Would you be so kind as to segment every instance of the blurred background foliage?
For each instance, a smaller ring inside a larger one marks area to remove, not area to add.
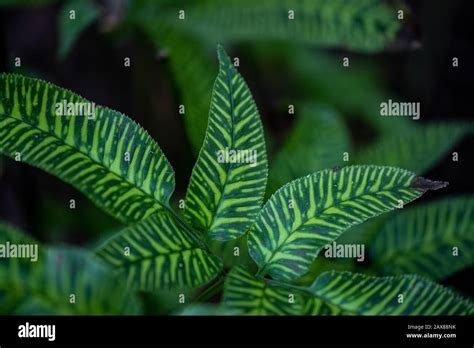
[[[471,93],[474,89],[473,68],[473,30],[469,1],[299,0],[226,0],[178,0],[136,1],[114,0],[25,1],[0,0],[0,69],[41,78],[68,88],[97,103],[121,111],[136,120],[157,140],[176,171],[177,190],[174,196],[176,208],[184,195],[190,174],[205,131],[212,87],[217,71],[215,48],[221,42],[239,63],[239,69],[252,90],[264,123],[270,162],[270,171],[267,198],[285,182],[318,170],[351,164],[374,164],[398,166],[432,178],[451,182],[449,188],[432,194],[412,206],[434,215],[426,201],[445,196],[473,195],[471,153],[474,143],[472,119]],[[22,228],[41,241],[85,246],[96,245],[120,227],[74,189],[37,169],[0,157],[0,219]],[[396,212],[350,229],[339,241],[384,244],[384,234]],[[421,102],[421,120],[399,117],[380,117],[380,103],[389,99]],[[443,274],[442,282],[468,294],[474,294],[472,258],[472,254],[453,274]],[[332,269],[361,269],[361,265],[347,260],[329,260],[319,256],[310,273],[298,282],[306,284],[322,271]],[[144,294],[148,310],[153,313],[172,311],[164,294],[159,298]],[[230,267],[235,260],[227,257],[232,247],[246,242],[240,239],[229,243],[214,242],[213,248]],[[453,198],[454,205],[471,209],[473,200]],[[470,233],[461,236],[460,243],[472,243],[472,222]],[[428,244],[443,249],[442,241],[433,238]],[[289,9],[294,10],[295,22],[288,19]],[[452,67],[453,56],[459,58],[459,67]],[[404,12],[403,20],[396,19],[398,9]],[[350,67],[343,67],[343,58],[349,58]],[[76,200],[76,209],[70,209],[70,199]],[[179,113],[179,105],[185,105],[185,115]],[[459,161],[452,161],[453,151],[458,153]],[[376,266],[366,272],[382,273]],[[21,67],[15,66],[16,57],[21,58]],[[126,58],[130,58],[130,67],[123,65]],[[70,19],[71,10],[75,10],[75,20]],[[346,151],[350,160],[343,161]],[[377,258],[378,250],[369,255]]]

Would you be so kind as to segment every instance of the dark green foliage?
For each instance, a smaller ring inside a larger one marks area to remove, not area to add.
[[[287,43],[294,42],[320,48],[334,47],[368,54],[411,44],[399,40],[404,27],[395,14],[401,3],[373,0],[350,1],[340,0],[261,0],[160,1],[154,2],[140,0],[130,2],[120,29],[140,31],[152,43],[176,87],[178,103],[187,105],[183,124],[197,160],[189,182],[183,214],[175,213],[169,202],[175,188],[174,170],[155,141],[130,117],[98,105],[90,118],[56,114],[57,103],[91,103],[74,93],[41,80],[10,74],[0,74],[0,153],[44,170],[77,188],[98,207],[122,224],[122,228],[88,246],[95,252],[69,247],[39,246],[39,262],[16,258],[0,259],[0,312],[11,314],[67,314],[284,315],[474,315],[473,302],[432,281],[441,280],[473,264],[472,222],[474,207],[471,197],[450,198],[408,208],[404,206],[427,192],[447,185],[419,177],[447,155],[449,150],[474,128],[469,124],[414,125],[409,119],[379,118],[378,104],[389,97],[377,76],[356,60],[349,78],[340,65],[323,53]],[[208,53],[217,41],[228,43],[260,43],[252,50],[283,67],[272,78],[290,83],[303,97],[295,105],[292,128],[285,132],[268,159],[263,126],[252,93],[231,57],[218,45],[219,69]],[[65,58],[79,36],[100,14],[95,1],[66,1],[60,15],[59,58]],[[345,260],[332,260],[323,256],[323,247],[334,242],[365,243],[369,251],[368,265]],[[10,226],[1,224],[0,242],[39,244]],[[219,160],[219,153],[227,149],[255,152],[255,162]],[[361,144],[351,132],[354,120],[375,133]],[[262,40],[279,41],[278,50],[269,50]],[[186,5],[185,20],[180,20],[179,5]],[[207,303],[222,291],[221,303]],[[76,22],[68,19],[70,8],[76,11]],[[179,302],[179,296],[186,296],[186,306]]]

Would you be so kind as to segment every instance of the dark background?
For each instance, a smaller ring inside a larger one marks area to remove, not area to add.
[[[74,91],[88,99],[125,113],[142,125],[160,145],[175,170],[177,186],[175,197],[183,197],[194,161],[190,146],[186,139],[183,126],[175,111],[178,103],[172,89],[166,66],[166,60],[157,60],[149,42],[138,34],[133,34],[122,40],[111,40],[100,33],[95,25],[88,28],[80,37],[65,60],[60,62],[56,56],[58,41],[57,15],[61,7],[60,3],[49,6],[31,9],[0,9],[0,71],[17,72],[13,66],[14,57],[22,57],[22,73],[37,76]],[[414,13],[413,33],[424,47],[416,51],[388,52],[369,57],[360,55],[381,70],[389,90],[406,99],[421,101],[423,121],[452,120],[473,120],[474,62],[474,14],[471,0],[408,1]],[[85,245],[105,231],[116,228],[118,224],[97,209],[73,188],[41,170],[3,158],[3,170],[0,174],[0,218],[22,228],[42,240],[67,242]],[[442,192],[431,192],[427,200],[449,195],[474,194],[471,151],[474,147],[474,136],[468,136],[452,150],[460,154],[459,162],[453,164],[448,155],[427,173],[426,177],[443,180],[449,178],[450,186]],[[259,87],[269,85],[256,71],[250,58],[241,69],[253,92],[261,111],[265,129],[278,139],[291,127],[291,121],[280,116],[273,106],[280,95],[293,96],[293,90],[285,84],[284,71],[280,79],[280,85],[267,89]],[[474,272],[472,268],[455,275],[443,282],[473,296],[474,292]],[[232,46],[232,52],[246,59],[249,45]],[[128,70],[123,67],[123,56],[133,57],[134,64]],[[459,68],[453,69],[451,65],[452,57],[459,57]],[[76,200],[77,209],[71,211],[68,207],[70,198]],[[273,94],[262,90],[278,90],[278,95]],[[336,57],[341,51],[331,50]]]

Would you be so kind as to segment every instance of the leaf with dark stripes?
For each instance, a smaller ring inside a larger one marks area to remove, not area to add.
[[[0,258],[0,314],[10,314],[19,306],[26,295],[26,288],[25,284],[29,284],[29,276],[30,270],[35,263],[31,261],[35,258],[15,258],[5,257],[7,246],[7,242],[16,245],[22,244],[32,246],[36,245],[36,259],[40,251],[40,247],[38,242],[18,229],[6,223],[0,222],[0,242],[2,250],[2,258]],[[30,253],[34,250],[28,248]]]
[[[0,74],[0,152],[45,170],[76,187],[104,210],[123,222],[137,221],[158,211],[168,209],[170,196],[174,189],[174,173],[172,168],[159,147],[146,131],[125,115],[98,105],[93,110],[93,104],[73,93],[43,81],[14,75]]]
[[[193,149],[197,152],[204,139],[208,101],[205,97],[212,87],[213,71],[203,48],[206,44],[212,46],[218,42],[253,41],[264,39],[281,39],[287,42],[303,42],[317,46],[334,46],[353,49],[359,51],[380,51],[390,46],[394,47],[402,29],[401,22],[396,17],[396,10],[403,8],[407,16],[408,10],[400,5],[394,6],[375,0],[365,0],[349,3],[344,0],[301,0],[297,1],[265,0],[256,1],[248,0],[234,0],[229,3],[218,0],[191,2],[177,6],[176,2],[162,3],[134,0],[130,5],[127,18],[130,24],[142,31],[161,53],[160,57],[169,57],[169,67],[177,85],[182,103],[187,106],[183,121],[188,137]],[[177,20],[176,14],[181,10],[185,10],[185,20]],[[295,20],[288,19],[289,10],[295,11]],[[297,59],[302,55],[298,53],[293,55]],[[349,98],[340,98],[336,92],[338,101]],[[350,94],[357,92],[349,88]],[[354,97],[349,99],[361,100]]]
[[[271,164],[269,174],[267,193],[268,197],[279,188],[290,181],[317,171],[338,166],[343,164],[344,151],[350,153],[350,146],[349,135],[345,125],[340,118],[340,115],[331,108],[310,103],[299,103],[295,105],[297,119],[294,127],[282,146],[277,152]]]
[[[305,300],[303,294],[292,289],[288,289],[269,284],[267,280],[257,279],[241,267],[235,267],[228,275],[224,287],[224,292],[222,302],[225,307],[238,312],[239,314],[252,315],[297,315],[301,314]]]
[[[447,183],[433,182],[416,176],[412,173],[398,168],[371,166],[352,166],[337,170],[324,170],[291,182],[280,189],[270,198],[261,211],[249,233],[248,240],[250,254],[259,267],[259,275],[270,274],[273,279],[285,281],[295,280],[308,271],[311,263],[325,245],[332,242],[351,226],[406,204],[419,197],[425,190],[444,187]]]
[[[449,289],[416,275],[406,275],[390,277],[375,277],[345,272],[337,272],[333,271],[322,274],[315,282],[310,290],[314,295],[328,304],[337,307],[346,312],[361,315],[474,315],[474,304],[471,300],[463,298]]]
[[[168,213],[158,213],[134,225],[130,225],[113,237],[97,250],[97,254],[116,269],[118,273],[124,274],[129,285],[147,291],[170,288],[193,288],[208,282],[218,274],[222,267],[220,260],[208,252],[206,248],[194,233],[178,219]]]
[[[409,46],[409,43],[398,41],[396,36],[402,29],[401,21],[397,20],[397,8],[378,0],[360,0],[356,1],[336,0],[301,0],[297,1],[267,0],[254,1],[250,0],[228,0],[224,2],[217,0],[205,0],[187,6],[185,20],[176,20],[176,9],[170,11],[162,10],[161,16],[157,7],[156,12],[160,19],[173,26],[177,30],[185,31],[202,38],[212,43],[219,42],[234,42],[262,40],[285,40],[316,45],[322,47],[340,47],[365,52],[375,52],[385,49],[397,41],[399,45]],[[407,8],[403,7],[407,14]]]
[[[331,304],[315,296],[306,296],[306,301],[303,310],[302,315],[321,316],[332,316],[349,315],[354,314],[341,308]]]
[[[386,134],[378,140],[367,146],[357,153],[352,164],[358,164],[385,165],[401,167],[421,174],[425,172],[438,162],[455,145],[466,135],[474,131],[474,126],[469,124],[451,123],[439,123],[425,126],[406,128],[402,132],[398,131]]]
[[[75,314],[101,315],[140,314],[141,310],[139,301],[125,285],[121,277],[115,277],[111,269],[104,264],[88,251],[65,247],[60,248],[48,248],[44,255],[44,262],[40,277],[32,280],[33,292],[41,291],[41,295],[34,295],[34,297],[45,300],[49,303],[49,307],[58,315]],[[75,295],[75,302],[71,303],[71,294]]]
[[[443,279],[454,273],[474,264],[474,197],[458,197],[456,198],[449,198],[408,209],[390,217],[381,228],[370,247],[370,255],[374,265],[374,269],[383,274],[387,275],[405,273],[411,273],[423,275],[435,280]]]
[[[229,59],[223,48],[219,46],[218,51],[220,70],[214,86],[209,115],[209,121],[205,139],[196,164],[193,170],[185,201],[185,218],[196,229],[207,235],[209,239],[228,240],[237,238],[247,231],[260,209],[267,181],[267,159],[262,126],[257,108],[248,87]]]
[[[361,164],[390,165],[401,167],[411,170],[420,174],[427,171],[440,161],[444,156],[448,156],[450,161],[454,155],[448,152],[466,135],[472,133],[474,129],[472,124],[454,123],[432,124],[425,126],[418,126],[406,127],[402,130],[394,124],[390,132],[386,132],[382,138],[367,146],[357,153],[353,162],[355,164]],[[371,243],[386,220],[388,216],[382,216],[370,221],[368,224],[356,226],[342,236],[340,242],[361,243]]]
[[[89,252],[79,249],[67,247],[42,247],[36,242],[15,229],[6,225],[0,224],[0,243],[5,244],[8,240],[10,247],[13,243],[17,247],[25,248],[36,245],[38,248],[37,261],[29,258],[12,258],[0,259],[0,313],[28,315],[35,314],[58,315],[104,315],[139,314],[141,310],[138,300],[124,285],[123,280],[114,276],[109,268]],[[75,295],[72,302],[71,295]]]

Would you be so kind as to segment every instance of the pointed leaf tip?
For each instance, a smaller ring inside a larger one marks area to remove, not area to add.
[[[425,192],[431,190],[436,190],[447,187],[449,184],[449,182],[439,181],[434,181],[427,179],[423,177],[416,177],[410,186],[415,189]]]
[[[230,65],[230,58],[227,53],[223,46],[220,44],[218,44],[217,47],[217,52],[219,61],[222,65],[224,62],[228,62]]]
[[[196,230],[206,234],[209,238],[222,241],[235,239],[246,233],[260,210],[266,187],[268,167],[264,135],[259,112],[251,93],[244,79],[237,70],[222,46],[218,45],[217,50],[219,61],[219,72],[213,88],[207,129],[203,145],[192,173],[185,200],[185,218]],[[236,161],[228,158],[229,151],[241,154],[250,154],[247,159]]]

